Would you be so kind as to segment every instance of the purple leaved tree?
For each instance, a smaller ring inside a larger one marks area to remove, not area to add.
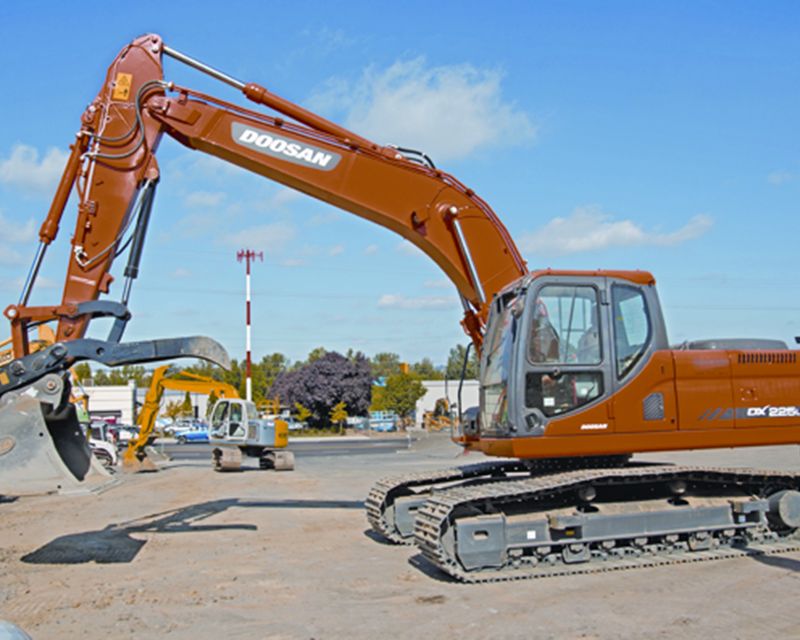
[[[330,426],[330,410],[339,402],[345,402],[347,414],[351,416],[366,416],[371,400],[371,388],[372,380],[370,362],[363,354],[357,353],[350,359],[336,352],[327,352],[322,356],[293,371],[288,371],[279,375],[272,387],[270,395],[280,397],[282,404],[293,406],[296,402],[309,409],[313,413],[308,419],[309,425],[316,428]]]

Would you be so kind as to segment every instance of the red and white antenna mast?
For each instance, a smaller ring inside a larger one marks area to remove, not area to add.
[[[263,262],[263,252],[257,252],[248,249],[246,250],[241,250],[237,252],[237,262],[245,261],[246,265],[246,401],[252,401],[251,355],[251,288],[250,281],[251,273],[250,266],[251,260],[259,259]]]

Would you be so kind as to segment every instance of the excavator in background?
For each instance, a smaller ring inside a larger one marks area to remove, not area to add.
[[[137,420],[139,434],[130,441],[123,455],[123,468],[128,471],[151,471],[157,469],[152,457],[157,457],[148,446],[151,440],[164,391],[168,389],[206,394],[214,393],[219,399],[208,413],[211,417],[210,440],[212,447],[211,456],[214,468],[218,471],[239,470],[241,466],[242,453],[259,458],[261,469],[290,470],[294,469],[294,455],[285,449],[288,444],[288,426],[285,421],[274,418],[260,418],[254,404],[240,399],[237,390],[230,384],[185,370],[173,370],[169,364],[154,369],[152,380]]]
[[[456,285],[464,310],[463,327],[480,353],[480,406],[477,419],[455,438],[463,447],[502,459],[475,465],[378,481],[367,498],[367,516],[374,529],[393,542],[415,541],[426,559],[458,580],[474,581],[524,578],[800,550],[800,473],[637,464],[632,453],[800,443],[800,364],[797,353],[781,341],[754,339],[701,340],[670,347],[653,275],[645,271],[529,270],[507,230],[486,202],[420,151],[374,143],[276,95],[256,83],[245,83],[166,45],[158,35],[145,35],[126,45],[112,63],[99,94],[86,110],[55,197],[40,231],[40,245],[18,304],[7,307],[15,359],[0,368],[0,472],[26,482],[19,469],[5,463],[14,447],[5,434],[15,424],[21,438],[48,431],[56,441],[71,430],[63,374],[76,360],[91,359],[107,364],[156,361],[186,354],[221,361],[225,356],[213,342],[199,338],[123,343],[131,284],[136,277],[160,172],[155,155],[164,134],[189,148],[208,153],[394,231],[425,252]],[[61,304],[42,307],[27,306],[46,249],[54,240],[72,188],[77,192],[78,212]],[[255,112],[164,79],[164,57],[184,63],[240,90],[247,99],[276,113]],[[27,332],[40,323],[57,322],[57,343],[32,355]],[[112,261],[130,247],[120,302],[97,299],[110,291]],[[83,337],[93,318],[115,318],[105,341]]]
[[[152,379],[136,422],[139,428],[138,436],[131,439],[123,455],[123,469],[130,471],[148,471],[156,468],[147,450],[152,438],[164,391],[168,389],[193,393],[214,394],[221,398],[238,398],[239,394],[235,388],[229,384],[185,370],[172,371],[171,365],[163,365],[154,370]]]

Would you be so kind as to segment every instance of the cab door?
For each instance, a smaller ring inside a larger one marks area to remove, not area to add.
[[[614,431],[614,422],[603,399],[612,387],[610,357],[610,345],[608,341],[606,279],[602,277],[551,276],[535,280],[528,294],[527,335],[524,357],[524,401],[525,421],[529,430],[546,430],[547,435],[574,435]]]
[[[671,351],[666,348],[666,334],[654,287],[612,280],[609,287],[610,299],[609,311],[613,346],[612,370],[614,394],[611,405],[618,433],[644,433],[677,429],[677,407],[675,389],[675,367]]]

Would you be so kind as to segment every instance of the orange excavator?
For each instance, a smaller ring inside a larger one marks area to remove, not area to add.
[[[274,94],[258,84],[242,82],[166,45],[158,35],[145,35],[128,44],[113,61],[98,96],[85,111],[65,171],[40,232],[40,245],[19,303],[8,307],[15,360],[0,368],[0,424],[15,423],[18,434],[48,431],[56,441],[72,428],[64,393],[66,367],[83,358],[110,364],[153,361],[189,354],[219,361],[226,359],[215,343],[201,338],[122,343],[131,284],[136,276],[160,172],[155,154],[162,135],[278,182],[397,232],[428,255],[456,285],[464,308],[463,327],[480,353],[480,408],[475,421],[455,438],[463,447],[503,459],[469,466],[378,481],[367,498],[367,515],[374,529],[394,542],[415,541],[428,561],[459,580],[478,581],[577,573],[800,549],[800,473],[635,464],[629,456],[639,452],[800,443],[800,365],[797,351],[774,339],[703,340],[670,347],[653,276],[645,271],[530,271],[506,229],[486,202],[420,151],[376,144]],[[47,247],[56,237],[64,206],[73,188],[78,194],[78,215],[61,303],[45,307],[28,307],[28,299]],[[165,57],[180,61],[242,91],[247,100],[272,110],[271,115],[219,100],[166,80],[162,63]],[[29,354],[28,330],[50,320],[57,323],[57,343],[39,353]],[[111,263],[130,247],[120,302],[97,299],[111,288]],[[88,323],[101,315],[115,318],[107,341],[85,339]],[[14,448],[0,443],[0,481]]]

